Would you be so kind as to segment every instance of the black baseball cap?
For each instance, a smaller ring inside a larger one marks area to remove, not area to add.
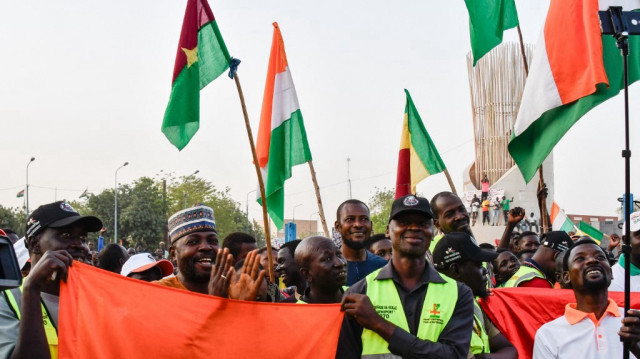
[[[433,260],[435,268],[440,270],[448,268],[451,263],[471,260],[481,262],[488,262],[493,260],[498,256],[497,252],[486,250],[479,247],[475,239],[466,233],[458,232],[446,233],[438,242],[433,252]]]
[[[555,250],[559,252],[562,252],[567,250],[573,246],[573,242],[571,238],[566,232],[562,231],[551,231],[542,236],[541,243],[544,246]]]
[[[79,224],[89,232],[95,232],[100,230],[103,226],[102,222],[97,217],[91,216],[82,216],[66,202],[62,201],[46,204],[39,207],[33,212],[30,215],[26,225],[26,233],[25,237],[28,238],[39,234],[47,228],[59,228],[75,224]]]
[[[418,197],[411,194],[398,198],[393,202],[389,219],[389,222],[400,214],[410,212],[423,214],[432,219],[433,218],[433,214],[431,210],[430,205],[427,199],[422,197]]]

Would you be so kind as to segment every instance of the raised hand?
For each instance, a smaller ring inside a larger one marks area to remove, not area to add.
[[[525,216],[525,212],[523,208],[519,207],[515,207],[509,211],[508,216],[508,225],[514,226],[518,224]]]
[[[259,270],[260,262],[260,257],[257,252],[257,250],[253,250],[245,257],[245,261],[241,271],[238,275],[231,278],[231,283],[229,286],[229,298],[241,300],[254,301],[256,297],[261,284],[264,279],[265,273],[265,270]]]
[[[216,256],[215,265],[212,271],[208,287],[208,294],[225,298],[228,296],[228,292],[231,279],[235,277],[235,271],[231,264],[233,261],[233,257],[229,252],[228,248],[218,249]]]
[[[620,243],[621,239],[620,236],[614,233],[615,234],[610,235],[609,239],[610,239],[607,250],[610,251],[611,251],[616,248],[617,248]]]

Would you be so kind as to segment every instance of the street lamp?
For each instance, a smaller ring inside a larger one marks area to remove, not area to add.
[[[249,194],[256,192],[257,190],[254,189],[254,190],[248,192],[246,196],[246,215],[248,219],[248,202]]]
[[[187,207],[187,202],[188,194],[185,187],[184,200],[184,209],[188,208]],[[196,170],[195,172],[190,175],[185,177],[185,184],[187,180],[188,179],[193,176],[200,172],[198,171],[200,170]]]
[[[116,169],[115,174],[115,180],[114,201],[114,243],[117,243],[118,218],[118,216],[117,212],[118,210],[117,199],[117,189],[118,191],[117,184],[118,184],[117,179],[117,175],[119,170],[129,164],[130,163],[126,162],[121,166]]]
[[[351,183],[350,174],[350,162],[351,160],[348,156],[347,158],[347,174],[348,182],[349,198],[352,199]]]
[[[35,157],[31,157],[31,158],[27,165],[26,170],[26,192],[25,196],[26,206],[26,214],[27,220],[28,222],[29,214],[29,167],[31,163],[35,160]]]
[[[293,209],[292,218],[292,222],[295,223],[295,208],[300,206],[303,204],[298,204],[294,206]]]

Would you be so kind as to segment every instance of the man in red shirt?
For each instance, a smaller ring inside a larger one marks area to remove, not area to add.
[[[541,245],[530,259],[523,262],[519,270],[505,283],[504,287],[531,287],[552,288],[555,281],[555,261],[557,256],[562,252],[569,249],[573,244],[571,238],[563,231],[552,231],[543,236]]]

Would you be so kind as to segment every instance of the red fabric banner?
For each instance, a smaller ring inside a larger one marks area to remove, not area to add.
[[[209,296],[161,286],[128,278],[83,264],[75,262],[70,268],[67,282],[61,285],[59,320],[59,357],[64,358],[226,358],[334,358],[343,315],[338,305],[316,305],[278,304],[238,301]]]
[[[480,301],[481,306],[493,322],[518,350],[519,358],[528,359],[532,357],[535,334],[540,326],[557,318],[564,315],[566,304],[577,302],[572,290],[562,289],[527,288],[501,288],[493,290],[494,294]],[[624,307],[624,292],[609,292],[609,298],[613,299],[620,307]],[[640,309],[640,293],[631,293],[631,308]]]

